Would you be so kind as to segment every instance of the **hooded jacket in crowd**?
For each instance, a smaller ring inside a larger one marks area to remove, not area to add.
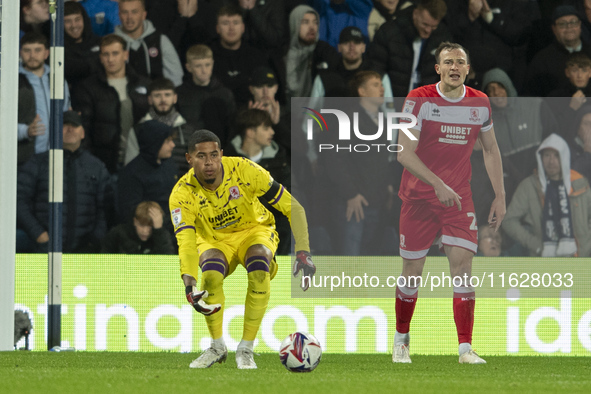
[[[577,257],[591,257],[591,192],[588,180],[570,167],[570,154],[568,146],[564,140],[556,134],[552,134],[538,147],[534,155],[537,159],[537,173],[532,174],[520,183],[509,205],[502,227],[507,234],[525,247],[531,256],[540,256],[543,249],[543,208],[545,203],[546,177],[540,153],[543,149],[550,148],[557,150],[560,157],[562,176],[565,187],[569,192],[570,207],[575,239],[578,247]]]
[[[289,48],[285,59],[286,71],[285,79],[286,93],[287,98],[298,97],[308,97],[311,92],[314,79],[319,70],[333,69],[341,59],[338,52],[325,41],[320,41],[317,33],[316,44],[310,45],[303,45],[299,39],[299,34],[301,21],[306,13],[314,13],[319,20],[319,15],[313,8],[306,5],[299,5],[293,9],[289,17],[290,39]]]
[[[78,5],[83,19],[84,27],[82,35],[82,41],[78,43],[71,37],[64,32],[64,75],[72,91],[76,90],[76,85],[100,69],[100,62],[99,58],[101,37],[94,34],[92,30],[91,21],[84,7],[76,3],[72,3]]]
[[[140,124],[135,128],[140,154],[120,171],[118,180],[119,210],[120,215],[123,220],[130,220],[133,215],[138,204],[143,201],[155,201],[160,205],[165,213],[169,211],[169,196],[178,179],[178,166],[172,158],[162,160],[158,164],[158,154],[165,140],[173,134],[173,128],[155,120],[151,120]],[[172,223],[169,215],[165,214],[163,227],[172,232]]]
[[[139,38],[135,39],[124,33],[120,26],[115,27],[115,34],[123,38],[127,43],[127,49],[129,52],[129,64],[133,67],[136,72],[153,80],[164,77],[169,79],[173,82],[175,86],[180,86],[182,82],[184,73],[177,52],[170,40],[163,34],[155,29],[151,21],[146,19],[143,23],[143,33]]]

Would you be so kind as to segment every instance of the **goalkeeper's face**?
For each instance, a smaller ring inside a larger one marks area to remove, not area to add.
[[[195,150],[186,154],[187,161],[194,170],[195,176],[199,181],[199,183],[217,186],[221,180],[222,176],[222,168],[221,164],[223,151],[218,146],[217,142],[203,142],[195,145]]]

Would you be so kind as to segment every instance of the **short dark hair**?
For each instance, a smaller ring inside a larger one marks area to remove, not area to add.
[[[348,86],[350,93],[351,97],[359,97],[358,89],[371,78],[377,78],[381,80],[382,76],[378,72],[371,70],[364,70],[356,72],[349,81]]]
[[[250,109],[244,110],[237,115],[235,123],[235,130],[237,134],[239,134],[244,141],[246,134],[246,130],[250,129],[254,129],[260,126],[272,127],[272,120],[269,112],[261,109],[252,108]]]
[[[221,146],[221,141],[217,135],[210,131],[205,129],[195,131],[188,139],[187,146],[188,153],[194,152],[196,148],[196,145],[205,142],[216,142],[221,151],[222,147]]]
[[[422,9],[427,10],[431,17],[437,20],[442,20],[445,16],[447,12],[447,6],[444,0],[420,0],[417,6],[417,9]]]
[[[441,42],[435,52],[436,63],[439,64],[440,60],[440,56],[441,52],[446,51],[450,51],[458,49],[463,51],[466,55],[467,59],[467,64],[470,64],[470,56],[468,50],[461,45],[457,43],[453,43],[448,41],[443,41],[445,42]]]
[[[567,59],[565,64],[566,68],[574,66],[582,68],[587,67],[591,67],[591,60],[587,55],[582,52],[574,52],[569,55]]]
[[[169,79],[167,78],[159,78],[154,80],[149,84],[148,89],[148,95],[155,91],[166,90],[170,90],[175,91],[175,86],[173,82]]]
[[[21,50],[24,45],[31,44],[42,44],[47,49],[49,49],[49,44],[48,40],[46,36],[42,34],[37,32],[31,31],[32,32],[27,32],[22,38],[20,42],[20,44]]]
[[[106,46],[116,43],[120,43],[124,51],[127,50],[127,43],[124,38],[120,37],[119,35],[113,34],[109,34],[101,38],[100,45],[100,49],[102,52],[102,49]]]
[[[218,10],[217,15],[216,21],[222,16],[235,16],[237,15],[242,17],[243,19],[243,15],[242,10],[238,5],[230,3],[223,6]]]
[[[69,1],[65,3],[64,4],[64,16],[75,15],[75,14],[80,15],[83,17],[85,16],[85,11],[82,5],[79,3],[75,1]]]

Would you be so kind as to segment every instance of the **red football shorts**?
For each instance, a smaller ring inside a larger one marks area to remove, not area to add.
[[[434,241],[438,241],[440,245],[459,246],[476,254],[478,241],[477,236],[478,232],[473,202],[471,198],[465,198],[461,201],[463,210],[459,211],[457,205],[446,207],[440,203],[432,204],[415,204],[406,202],[402,203],[400,223],[400,256],[406,259],[419,259],[426,256]]]

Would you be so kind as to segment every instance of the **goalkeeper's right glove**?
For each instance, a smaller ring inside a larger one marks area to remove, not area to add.
[[[316,273],[316,268],[311,259],[310,253],[306,251],[298,251],[296,254],[296,259],[293,268],[293,276],[297,278],[299,271],[303,272],[302,282],[301,287],[303,291],[306,291],[309,287],[312,276]],[[304,277],[308,277],[308,280],[304,280]]]
[[[205,290],[198,292],[194,292],[194,286],[186,286],[186,297],[189,303],[193,306],[196,311],[205,315],[210,315],[215,313],[221,310],[221,304],[206,304],[203,299],[208,297],[208,292]]]

